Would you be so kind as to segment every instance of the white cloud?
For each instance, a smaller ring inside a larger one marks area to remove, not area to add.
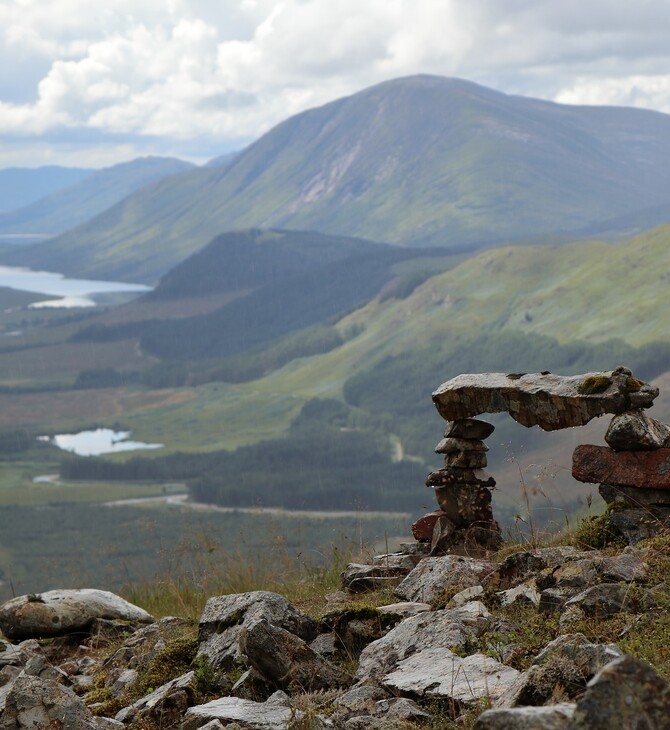
[[[25,136],[66,129],[191,141],[195,151],[201,139],[248,140],[291,114],[389,78],[420,72],[459,76],[511,92],[551,98],[568,103],[610,103],[639,105],[670,111],[670,30],[667,23],[667,0],[640,0],[636,4],[608,0],[427,0],[99,0],[0,0],[0,132]],[[32,90],[30,94],[16,82],[22,73]]]

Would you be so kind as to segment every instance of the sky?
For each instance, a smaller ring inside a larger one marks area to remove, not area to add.
[[[506,92],[574,104],[606,104],[638,106],[670,113],[670,0],[338,0],[0,0],[0,168],[57,164],[69,166],[103,167],[148,154],[176,156],[200,163],[224,153],[241,148],[289,116],[388,79],[420,73],[460,77]]]

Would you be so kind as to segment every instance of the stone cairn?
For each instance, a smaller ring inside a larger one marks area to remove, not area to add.
[[[624,536],[631,545],[654,535],[660,529],[670,527],[670,426],[647,416],[640,408],[615,415],[605,435],[608,446],[586,445],[577,446],[573,454],[573,476],[579,481],[599,484],[599,492],[609,507],[609,518],[613,528]]]
[[[508,412],[519,424],[529,427],[537,425],[545,431],[581,426],[606,413],[616,414],[607,436],[611,448],[591,446],[576,449],[574,475],[583,481],[601,483],[601,493],[607,502],[622,498],[633,499],[629,489],[635,489],[636,509],[665,506],[663,516],[670,517],[670,477],[670,428],[644,416],[641,410],[651,406],[659,390],[633,377],[630,370],[619,366],[616,370],[572,376],[560,376],[545,372],[533,374],[501,373],[463,374],[445,383],[432,395],[438,413],[450,423],[435,451],[445,455],[445,467],[428,475],[426,484],[434,489],[440,509],[417,520],[412,527],[413,535],[425,552],[479,555],[498,548],[502,542],[497,522],[493,518],[491,500],[495,479],[485,471],[487,446],[483,442],[494,430],[492,424],[473,418],[483,413]],[[656,450],[656,456],[640,456],[640,449]],[[640,486],[646,490],[644,500],[640,503]],[[639,474],[632,476],[635,464],[639,465]]]
[[[435,448],[436,453],[444,454],[444,467],[429,474],[425,485],[433,489],[440,509],[418,520],[412,527],[413,535],[419,540],[430,540],[432,554],[441,554],[448,551],[471,554],[498,548],[501,541],[499,524],[493,519],[491,490],[495,487],[495,480],[485,469],[487,463],[485,439],[493,433],[494,425],[480,420],[467,418],[452,421],[444,432],[444,437]]]

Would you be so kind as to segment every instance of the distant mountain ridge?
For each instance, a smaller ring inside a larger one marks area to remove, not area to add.
[[[14,262],[62,270],[71,274],[126,279],[154,283],[164,272],[223,232],[251,227],[313,230],[405,245],[475,246],[576,229],[613,217],[666,203],[670,195],[670,115],[634,108],[576,107],[503,94],[466,81],[430,76],[415,76],[386,82],[285,120],[239,154],[229,167],[200,169],[158,183],[135,194],[87,223],[22,253]]]
[[[194,164],[172,158],[144,157],[92,172],[68,186],[45,196],[25,207],[0,215],[0,233],[41,233],[55,235],[85,222],[112,206],[151,182],[195,168]]]
[[[12,167],[0,169],[0,214],[30,205],[39,199],[78,182],[94,172],[91,168],[73,168],[58,166],[43,166],[35,168],[28,168]]]

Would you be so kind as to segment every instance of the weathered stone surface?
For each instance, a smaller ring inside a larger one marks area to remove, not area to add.
[[[670,529],[670,507],[656,507],[652,508],[628,509],[614,510],[610,511],[610,521],[613,527],[624,536],[629,545],[636,545],[643,540],[651,538],[665,530]],[[641,492],[646,490],[638,490]]]
[[[284,629],[307,641],[314,639],[317,634],[317,627],[313,620],[293,607],[287,599],[276,593],[265,591],[256,591],[246,593],[212,597],[207,602],[199,623],[199,643],[198,656],[205,655],[216,669],[229,669],[240,656],[238,640],[243,627],[264,617],[271,624]]]
[[[670,492],[666,489],[658,489],[631,487],[619,485],[599,484],[599,493],[608,505],[614,505],[618,509],[622,508],[645,509],[652,510],[658,507],[670,507]]]
[[[383,637],[367,646],[361,654],[355,680],[359,682],[377,680],[393,671],[399,662],[420,650],[435,647],[455,649],[466,646],[486,628],[490,615],[481,602],[474,601],[460,608],[428,612],[404,620]]]
[[[404,542],[399,545],[400,551],[421,558],[427,556],[430,552],[430,544],[423,542]]]
[[[630,411],[614,416],[605,435],[605,440],[610,447],[618,451],[654,450],[670,446],[670,426],[647,416],[641,411]]]
[[[353,593],[361,593],[378,589],[390,585],[395,585],[410,572],[412,568],[377,565],[369,565],[350,563],[341,575],[343,588]]]
[[[461,607],[474,600],[481,598],[485,592],[481,585],[476,585],[465,589],[455,594],[449,601],[446,608],[456,608]]]
[[[326,660],[309,647],[303,640],[286,630],[272,625],[264,617],[243,627],[239,638],[240,648],[249,663],[262,675],[280,687],[303,691],[313,691],[349,686],[353,680],[348,674]]]
[[[449,592],[454,593],[469,587],[480,584],[487,574],[495,570],[496,565],[489,561],[453,555],[447,555],[442,557],[433,557],[422,560],[394,591],[395,595],[403,600],[424,602],[431,603]]]
[[[599,572],[603,579],[608,582],[616,582],[620,581],[628,583],[643,580],[647,574],[648,566],[644,559],[641,551],[627,548],[630,552],[626,552],[616,556],[604,556],[599,566]]]
[[[311,649],[324,658],[331,658],[339,656],[338,640],[336,635],[332,631],[318,635],[309,645]]]
[[[255,730],[286,730],[294,723],[300,722],[304,716],[303,713],[291,707],[289,699],[283,692],[276,692],[264,704],[234,697],[226,697],[204,704],[193,707],[186,712],[182,730],[196,730],[213,720],[218,720],[225,726],[236,722],[240,727]]]
[[[477,440],[469,440],[449,437],[441,440],[434,449],[436,453],[448,455],[463,452],[487,452],[489,449],[483,441]]]
[[[372,714],[375,706],[378,701],[389,698],[388,692],[377,685],[369,684],[358,686],[353,688],[333,701],[333,705],[340,710],[344,710],[351,716],[354,714]]]
[[[572,376],[561,376],[550,374],[528,374],[513,376],[502,373],[462,374],[443,384],[433,394],[433,400],[441,416],[447,420],[464,419],[484,413],[508,412],[515,420],[527,427],[537,425],[548,431],[587,424],[593,418],[606,413],[618,414],[629,410],[650,407],[658,394],[657,388],[633,379],[625,368],[612,371]]]
[[[114,654],[105,661],[105,668],[109,671],[110,667],[136,669],[140,663],[147,663],[164,647],[166,643],[181,635],[190,624],[187,620],[181,618],[168,616],[162,618],[157,622],[144,627],[136,631],[124,641]]]
[[[645,662],[629,656],[625,656],[609,663],[589,682],[586,693],[579,700],[569,730],[664,730],[669,726],[670,686]]]
[[[604,583],[597,585],[591,586],[571,598],[564,604],[566,609],[572,606],[576,606],[583,611],[585,615],[600,618],[606,618],[627,609],[635,608],[629,594],[629,590],[626,586],[616,583]]]
[[[421,541],[429,542],[431,541],[435,524],[439,518],[447,515],[441,510],[437,510],[427,514],[417,520],[413,523],[411,528],[413,536],[416,540]]]
[[[32,656],[43,653],[42,649],[36,641],[30,640],[22,642],[18,645],[0,640],[0,667],[10,666],[23,667]]]
[[[472,522],[464,527],[458,527],[446,517],[440,517],[435,525],[431,545],[430,555],[434,557],[448,554],[476,558],[484,558],[492,551],[499,549],[503,542],[498,523],[494,520]]]
[[[447,455],[444,460],[444,465],[446,469],[454,468],[475,469],[483,469],[488,465],[486,453],[482,451],[470,451],[466,452],[459,452]]]
[[[482,420],[470,418],[456,420],[451,423],[445,431],[444,435],[448,438],[457,438],[469,440],[482,440],[487,438],[493,433],[495,429],[494,425]]]
[[[20,596],[9,600],[0,607],[0,629],[7,638],[14,640],[51,637],[86,630],[95,618],[118,619],[132,621],[152,622],[153,618],[147,612],[110,592],[93,589],[80,589],[78,590],[55,590],[42,593]]]
[[[483,469],[471,469],[450,467],[431,472],[427,477],[425,482],[426,486],[435,488],[442,487],[449,487],[455,485],[470,485],[474,487],[487,487],[491,488],[495,487],[496,482],[492,475]]]
[[[432,610],[430,604],[421,602],[399,602],[378,607],[377,609],[378,613],[396,615],[401,617],[404,619]]]
[[[396,670],[382,678],[382,686],[394,692],[408,693],[421,697],[438,697],[469,705],[485,698],[495,700],[519,675],[518,671],[482,654],[475,654],[462,658],[445,648],[428,648],[419,651],[398,663]]]
[[[0,730],[34,730],[38,728],[58,728],[62,730],[95,730],[97,726],[91,713],[80,698],[76,696],[72,690],[50,680],[32,676],[25,675],[17,678],[6,698],[5,709],[0,720]]]
[[[116,714],[115,719],[124,723],[149,718],[159,723],[159,726],[169,726],[180,720],[193,700],[195,689],[195,673],[191,671],[168,682],[129,706],[122,709]]]
[[[588,483],[602,483],[632,487],[662,489],[670,490],[670,448],[664,448],[653,451],[623,451],[617,452],[607,447],[592,445],[579,445],[573,453],[572,475],[575,479]],[[667,501],[670,503],[670,493]]]
[[[522,707],[510,709],[499,709],[487,710],[478,717],[472,730],[568,730],[570,721],[574,715],[575,705],[571,703],[561,703],[556,705],[541,707]]]
[[[580,592],[578,588],[564,587],[553,587],[542,590],[540,596],[539,611],[546,614],[550,614],[561,610],[568,600]]]
[[[420,556],[404,554],[403,552],[387,553],[373,556],[373,566],[380,566],[386,568],[402,571],[406,574],[412,570],[420,561]]]
[[[513,605],[517,603],[528,604],[538,607],[540,602],[540,593],[533,585],[527,584],[522,584],[515,587],[497,593],[502,607]]]
[[[435,489],[435,496],[443,514],[447,518],[457,527],[465,527],[474,522],[487,522],[493,520],[492,497],[490,490],[486,488],[461,484],[454,484],[450,486]]]

